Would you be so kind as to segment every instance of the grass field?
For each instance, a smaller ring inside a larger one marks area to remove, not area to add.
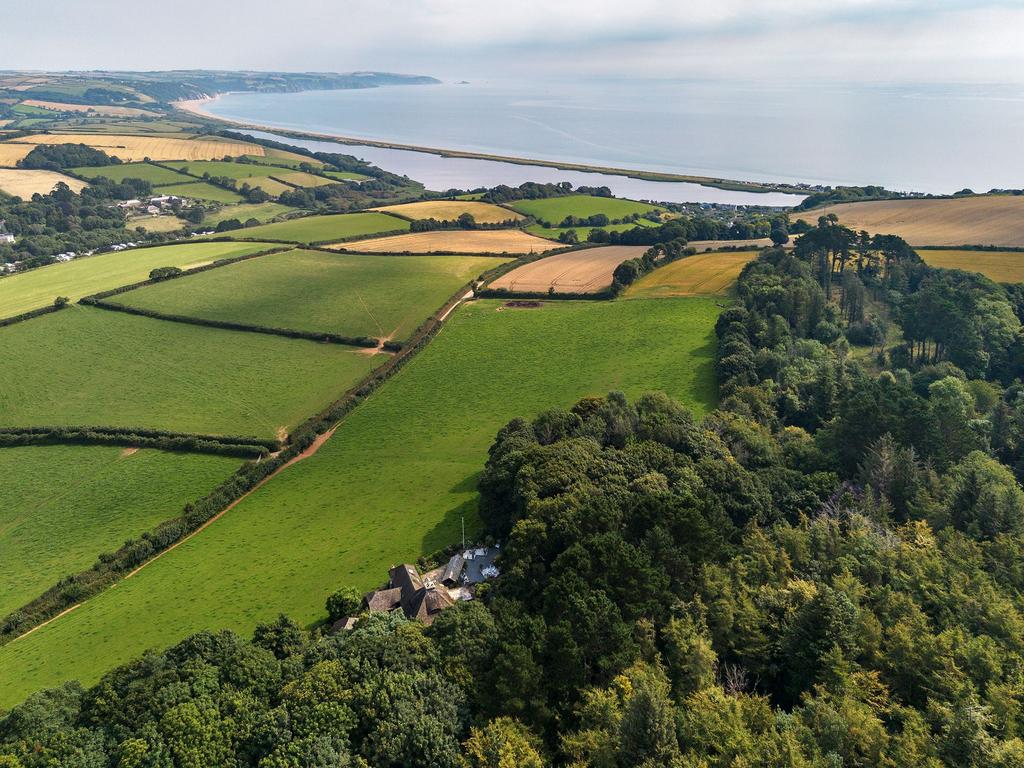
[[[236,218],[243,222],[251,218],[265,222],[288,213],[296,213],[297,209],[274,202],[266,202],[254,204],[243,203],[224,207],[216,211],[209,211],[203,220],[203,226],[215,225],[223,220]]]
[[[328,179],[290,169],[261,164],[214,161],[200,162],[171,162],[166,164],[170,167],[183,170],[198,177],[208,174],[212,177],[227,177],[235,180],[240,184],[247,183],[251,186],[258,186],[271,195],[278,195],[292,190],[294,186],[318,186],[331,183]]]
[[[182,245],[162,246],[107,253],[77,259],[70,262],[55,264],[0,278],[0,318],[9,317],[52,304],[56,297],[65,296],[74,301],[84,296],[147,279],[151,269],[163,266],[191,267],[217,260],[256,252],[274,247],[270,244],[221,242],[213,243],[190,242]]]
[[[90,179],[104,177],[119,182],[127,178],[136,178],[145,180],[154,185],[160,185],[175,184],[194,181],[187,176],[152,164],[139,162],[99,167],[87,167],[72,169],[77,175]]]
[[[230,204],[239,203],[243,200],[242,196],[233,191],[221,188],[202,181],[197,181],[189,183],[179,183],[154,187],[154,193],[159,194],[174,195],[182,197]]]
[[[604,246],[562,253],[522,265],[493,281],[488,287],[516,292],[545,292],[553,288],[556,293],[595,293],[611,286],[614,269],[628,259],[639,258],[647,250],[647,246]]]
[[[139,317],[100,309],[77,307],[0,329],[5,365],[0,367],[0,426],[81,425],[141,426],[187,432],[274,437],[283,426],[287,431],[329,403],[383,359],[345,347],[259,334],[214,329]]]
[[[1024,283],[1024,251],[1000,251],[944,250],[919,249],[917,252],[925,262],[932,266],[948,269],[956,269],[980,273],[999,283]]]
[[[459,288],[483,272],[502,263],[502,259],[466,256],[431,256],[417,257],[348,255],[298,250],[249,260],[198,275],[145,287],[113,298],[117,303],[173,314],[355,336],[405,339]]]
[[[138,117],[155,116],[159,113],[136,108],[105,105],[88,105],[26,99],[23,104],[52,111],[83,113],[91,112],[98,115],[105,115],[119,117]]]
[[[366,590],[384,581],[388,567],[458,541],[463,514],[471,536],[476,522],[476,481],[497,430],[513,416],[531,416],[550,407],[566,407],[581,397],[619,389],[631,396],[662,388],[702,412],[715,404],[714,323],[720,310],[712,298],[613,302],[551,302],[538,309],[505,309],[500,301],[481,301],[460,308],[431,344],[345,421],[318,453],[286,470],[213,525],[128,580],[26,638],[0,648],[0,706],[12,705],[30,691],[73,677],[92,683],[107,669],[149,648],[167,645],[199,629],[227,627],[248,634],[255,624],[285,612],[304,624],[322,616],[325,596],[346,583]]]
[[[264,155],[264,149],[258,145],[225,140],[221,141],[198,138],[193,139],[107,134],[37,134],[19,140],[29,144],[48,144],[83,143],[126,161],[140,161],[147,157],[153,160],[204,160],[249,154]]]
[[[325,171],[326,175],[338,181],[363,181],[372,177],[354,172],[338,171]]]
[[[46,590],[62,577],[89,568],[100,553],[116,550],[123,542],[180,513],[184,504],[206,494],[241,465],[239,459],[144,450],[132,453],[119,447],[56,446],[0,448],[0,535],[0,558],[5,576],[0,582],[0,616],[6,616]]]
[[[516,254],[539,253],[559,247],[549,241],[532,236],[518,229],[504,230],[443,230],[417,233],[340,243],[333,247],[359,252],[378,253],[512,253]]]
[[[42,170],[0,169],[0,191],[26,200],[31,198],[33,194],[49,194],[59,182],[63,182],[74,192],[80,192],[87,184],[79,180],[57,172]]]
[[[158,215],[156,216],[148,216],[136,217],[129,220],[127,225],[129,229],[140,227],[149,232],[176,232],[187,226],[191,226],[190,223],[171,215]]]
[[[230,236],[250,238],[265,238],[309,244],[408,229],[409,223],[395,217],[373,212],[366,213],[340,214],[321,216],[309,216],[226,233]]]
[[[589,232],[593,229],[599,229],[609,232],[622,232],[638,227],[650,227],[659,226],[655,223],[644,219],[624,224],[613,224],[600,227],[545,227],[539,224],[533,224],[526,227],[525,231],[531,234],[549,239],[556,240],[564,233],[571,230],[575,230],[580,241],[585,241]]]
[[[642,214],[660,209],[656,206],[641,202],[617,198],[609,198],[584,195],[571,195],[569,196],[532,200],[521,200],[510,203],[510,207],[526,215],[530,215],[542,221],[557,225],[568,216],[587,217],[598,214],[605,214],[611,219],[620,219],[635,213]]]
[[[681,259],[656,269],[641,278],[628,288],[624,295],[633,298],[652,298],[725,294],[733,286],[743,267],[758,256],[759,251],[701,253]]]
[[[522,215],[499,206],[480,202],[452,200],[436,200],[381,207],[375,210],[385,211],[411,220],[432,218],[441,221],[454,221],[465,212],[471,214],[478,223],[492,224],[522,220]]]
[[[827,206],[789,215],[792,221],[802,218],[813,225],[821,215],[836,213],[841,223],[857,231],[866,230],[870,233],[897,234],[913,245],[989,245],[1019,247],[1024,246],[1024,196],[1004,195],[980,195],[948,199],[918,199],[871,201]]]

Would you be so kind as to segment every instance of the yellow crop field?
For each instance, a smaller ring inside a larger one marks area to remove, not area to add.
[[[64,182],[76,193],[81,191],[87,184],[81,181],[54,171],[0,168],[0,191],[26,199],[30,198],[34,193],[45,194],[51,192],[58,182]]]
[[[35,145],[20,143],[0,143],[0,167],[13,167],[33,149]]]
[[[917,252],[928,265],[948,269],[956,269],[981,273],[997,283],[1024,283],[1024,252],[1016,251],[1001,251],[945,250],[926,250],[922,249]]]
[[[124,161],[138,161],[147,157],[153,160],[210,160],[229,156],[254,155],[261,156],[265,153],[262,146],[232,141],[218,141],[200,138],[191,139],[130,135],[80,134],[38,134],[20,139],[26,144],[48,144],[81,143],[101,150]],[[0,164],[5,159],[0,149]]]
[[[735,282],[743,267],[758,256],[758,251],[741,251],[735,252],[701,253],[675,261],[652,271],[630,286],[624,295],[631,298],[648,298],[713,295],[726,293]]]
[[[520,214],[492,204],[465,200],[436,200],[381,207],[376,209],[412,220],[433,218],[442,221],[454,221],[465,212],[471,214],[478,223],[492,224],[520,220],[525,218]]]
[[[557,243],[530,235],[518,229],[506,230],[448,230],[416,233],[346,242],[326,247],[357,252],[382,253],[450,253],[463,254],[486,253],[540,253],[559,247]]]
[[[81,113],[92,112],[96,114],[123,117],[155,116],[159,113],[136,108],[101,105],[92,105],[74,104],[31,99],[23,101],[24,105],[57,111]]]
[[[912,199],[873,201],[839,204],[789,214],[792,221],[802,218],[813,225],[821,215],[835,213],[841,223],[857,231],[865,230],[873,234],[897,234],[913,245],[988,245],[1018,247],[1024,246],[1024,196],[1004,195],[978,195],[945,199]]]
[[[315,187],[338,183],[334,180],[300,171],[292,171],[285,170],[273,174],[274,178],[278,179],[288,184],[300,187]]]
[[[565,252],[522,265],[493,281],[488,287],[517,293],[538,293],[552,290],[557,293],[597,293],[612,285],[614,271],[623,261],[641,257],[646,250],[647,246],[605,246]]]

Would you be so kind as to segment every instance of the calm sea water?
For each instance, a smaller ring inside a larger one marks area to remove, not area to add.
[[[946,193],[965,188],[1024,187],[1024,152],[1019,151],[1024,130],[1024,87],[1004,85],[925,85],[915,86],[760,84],[677,81],[617,81],[609,82],[507,84],[503,83],[450,84],[288,94],[229,94],[208,105],[214,115],[272,126],[436,147],[627,168],[706,175],[748,180],[840,184],[881,184],[894,189]]]

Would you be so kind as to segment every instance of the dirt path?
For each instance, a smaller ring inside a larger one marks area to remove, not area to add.
[[[320,448],[333,434],[337,427],[337,425],[317,437],[310,446],[301,453],[290,460],[259,482],[255,486],[189,534],[127,574],[124,579],[131,578],[146,567],[198,534],[215,522],[249,496],[286,469],[316,453]],[[117,583],[111,586],[117,587]]]
[[[23,634],[15,638],[10,642],[16,642],[21,639],[30,635],[34,632],[42,628],[56,620],[80,607],[84,603],[79,603],[73,605],[47,620],[37,625]]]

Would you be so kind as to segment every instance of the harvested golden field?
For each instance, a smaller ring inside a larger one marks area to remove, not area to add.
[[[153,160],[207,160],[221,158],[225,156],[263,155],[263,147],[257,145],[231,141],[216,141],[202,138],[190,139],[129,135],[73,134],[38,134],[20,139],[27,144],[48,144],[81,143],[101,150],[124,161],[138,161],[147,157]],[[0,163],[4,157],[0,152]]]
[[[0,167],[13,167],[31,151],[35,145],[20,143],[0,143]]]
[[[517,229],[505,230],[450,230],[415,233],[340,243],[326,247],[357,252],[380,253],[444,253],[467,254],[490,253],[514,253],[521,254],[545,252],[559,246],[551,241],[536,237]]]
[[[519,267],[493,281],[488,287],[523,293],[545,293],[553,288],[555,293],[596,293],[610,286],[615,268],[624,261],[642,256],[647,246],[604,246],[557,254]]]
[[[465,200],[436,200],[381,207],[374,210],[391,213],[412,220],[433,218],[442,221],[454,221],[465,212],[471,214],[478,223],[490,224],[521,220],[525,218],[520,214],[492,204]]]
[[[949,249],[931,250],[922,249],[917,252],[927,264],[935,267],[978,272],[998,283],[1024,283],[1024,251],[981,251]]]
[[[33,170],[0,168],[0,191],[29,200],[34,193],[45,194],[51,192],[58,182],[65,182],[76,194],[88,185],[84,182],[57,172],[42,170]]]
[[[654,298],[711,295],[724,294],[732,287],[744,266],[757,257],[759,251],[749,251],[700,253],[680,259],[658,268],[644,276],[628,288],[624,295],[630,298]]]
[[[103,105],[92,105],[74,104],[31,99],[26,99],[23,103],[28,106],[63,112],[85,113],[90,111],[96,114],[123,117],[155,116],[159,113],[136,108]]]
[[[901,236],[912,245],[991,245],[1017,247],[1024,246],[1024,196],[1000,195],[980,195],[959,198],[871,201],[827,206],[789,215],[792,221],[802,218],[813,225],[822,214],[835,213],[841,223],[857,231],[866,230],[871,233],[894,234]]]

